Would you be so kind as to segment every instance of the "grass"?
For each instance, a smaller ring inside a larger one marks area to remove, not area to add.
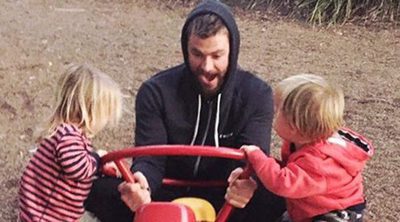
[[[399,4],[399,0],[295,0],[295,11],[301,11],[307,16],[307,20],[313,23],[323,24],[321,23],[329,24],[344,23],[353,19],[360,19],[378,22],[384,21],[388,21],[392,22],[399,21],[400,8]]]
[[[303,19],[313,24],[327,25],[338,24],[343,24],[347,22],[356,20],[360,21],[377,22],[391,22],[397,24],[400,20],[400,0],[221,0],[230,5],[237,6],[247,10],[251,10],[253,9],[278,12],[283,15]],[[184,4],[191,2],[198,2],[201,0],[168,0],[175,3],[180,2]]]

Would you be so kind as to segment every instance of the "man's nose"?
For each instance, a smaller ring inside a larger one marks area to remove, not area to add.
[[[213,68],[213,63],[212,58],[208,57],[205,57],[202,64],[202,68],[204,72],[211,72]]]

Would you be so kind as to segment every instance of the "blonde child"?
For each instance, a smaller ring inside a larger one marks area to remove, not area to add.
[[[362,221],[362,212],[365,206],[361,173],[367,161],[373,154],[373,147],[369,141],[355,132],[343,127],[344,98],[341,89],[329,83],[319,76],[307,74],[303,74],[290,77],[280,82],[276,89],[274,98],[276,113],[274,129],[284,142],[281,148],[282,162],[278,161],[271,157],[267,157],[257,146],[245,146],[241,148],[246,152],[248,159],[264,186],[271,191],[286,198],[288,218],[281,221],[303,222],[312,221]]]
[[[122,96],[119,86],[107,75],[87,64],[72,66],[63,74],[59,82],[55,110],[50,119],[48,129],[39,141],[38,148],[29,162],[22,176],[20,184],[19,197],[20,210],[19,215],[21,221],[77,221],[82,215],[84,211],[83,204],[91,188],[94,176],[97,172],[100,161],[99,153],[94,152],[90,139],[94,136],[108,124],[115,124],[121,116]]]

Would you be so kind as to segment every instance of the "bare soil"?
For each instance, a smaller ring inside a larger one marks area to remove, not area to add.
[[[95,140],[96,147],[112,150],[133,145],[134,114],[134,101],[138,87],[146,79],[156,72],[181,62],[180,31],[186,14],[190,8],[169,2],[136,0],[107,1],[47,0],[0,0],[0,189],[0,221],[17,221],[17,189],[20,175],[29,158],[29,149],[34,145],[36,129],[51,113],[56,80],[67,64],[87,62],[110,74],[122,86],[125,96],[125,112],[119,127],[103,131]],[[319,74],[342,86],[346,95],[346,122],[348,126],[363,133],[373,141],[376,148],[376,154],[369,163],[364,173],[366,195],[368,200],[368,221],[400,221],[400,150],[399,146],[400,134],[400,30],[393,28],[369,29],[364,27],[348,25],[327,28],[313,27],[302,23],[235,9],[242,38],[240,61],[241,66],[255,73],[272,85],[290,75],[303,72]]]

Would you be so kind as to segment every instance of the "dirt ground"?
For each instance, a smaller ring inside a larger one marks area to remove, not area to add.
[[[0,182],[1,186],[0,205],[0,221],[16,221],[18,179],[29,158],[28,150],[33,146],[36,129],[51,112],[55,83],[59,75],[69,63],[89,62],[110,75],[122,86],[125,96],[125,110],[123,120],[117,128],[104,131],[95,140],[96,146],[111,150],[129,146],[133,143],[134,115],[134,101],[137,90],[142,82],[156,72],[181,62],[180,39],[180,30],[189,8],[171,4],[167,6],[158,1],[130,0],[113,1],[109,0],[88,1],[68,0],[64,1],[50,0],[0,0]],[[366,195],[368,200],[368,221],[400,221],[400,146],[400,45],[400,30],[393,28],[371,29],[349,25],[329,28],[317,28],[297,22],[236,10],[242,41],[240,60],[241,66],[256,73],[272,85],[283,78],[296,73],[313,73],[322,75],[342,86],[346,95],[346,125],[362,132],[374,142],[376,153],[364,173]]]

